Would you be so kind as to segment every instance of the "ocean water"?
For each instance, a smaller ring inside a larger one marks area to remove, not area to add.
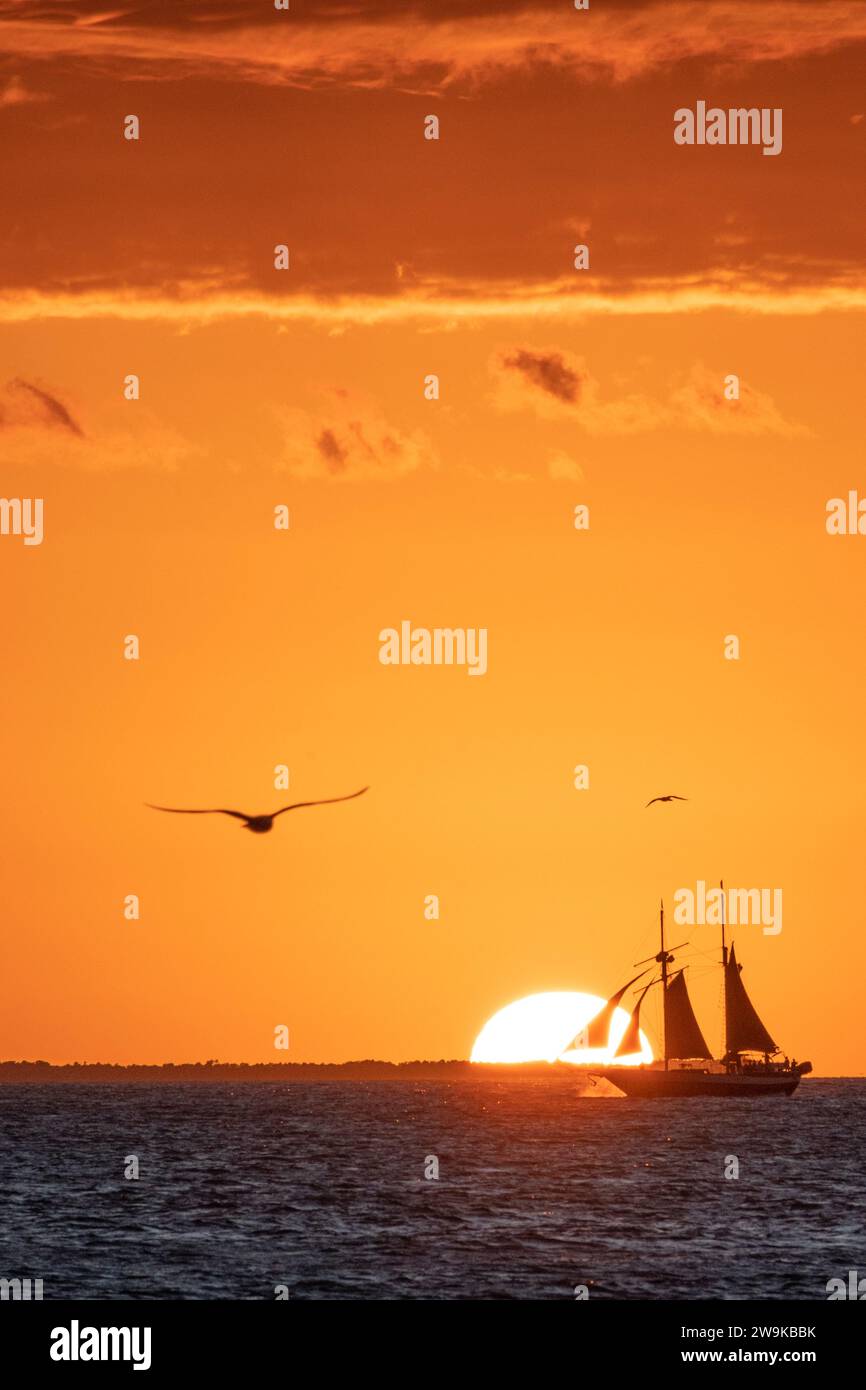
[[[0,1086],[0,1277],[43,1278],[45,1299],[272,1299],[281,1284],[293,1299],[572,1299],[579,1284],[603,1299],[826,1299],[826,1280],[866,1268],[866,1080],[809,1080],[790,1099],[651,1101],[581,1096],[568,1078],[552,1082],[524,1079],[430,1084],[403,1082]],[[739,1160],[739,1178],[724,1179],[727,1155]],[[139,1160],[139,1180],[123,1177],[129,1155]]]

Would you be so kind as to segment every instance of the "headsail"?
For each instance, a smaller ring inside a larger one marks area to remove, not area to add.
[[[610,997],[600,1011],[580,1031],[564,1050],[594,1048],[606,1048],[609,1043],[610,1026],[615,1012],[625,994],[637,980],[648,971],[643,971]]]
[[[639,1017],[641,1005],[646,994],[653,984],[652,980],[642,991],[630,1016],[628,1024],[614,1055],[616,1057],[635,1054],[642,1052],[642,1044],[640,1036]]]
[[[709,1058],[712,1054],[706,1043],[693,1010],[686,986],[684,972],[681,968],[671,977],[664,994],[664,1034],[665,1054],[666,1058]]]
[[[732,943],[725,968],[726,1053],[733,1054],[742,1051],[757,1051],[772,1054],[779,1050],[757,1014],[745,990],[740,977],[742,967],[737,963],[734,947]]]

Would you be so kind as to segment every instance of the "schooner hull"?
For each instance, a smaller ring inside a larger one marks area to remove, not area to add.
[[[667,1071],[640,1066],[636,1067],[620,1066],[606,1069],[598,1073],[631,1098],[645,1099],[706,1097],[747,1098],[774,1095],[791,1095],[799,1084],[800,1072],[789,1072],[779,1075],[756,1075],[683,1069]]]

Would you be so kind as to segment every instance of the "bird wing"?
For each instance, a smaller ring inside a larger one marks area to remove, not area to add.
[[[251,818],[240,811],[224,808],[206,808],[202,809],[172,808],[155,805],[151,803],[145,803],[149,808],[172,813],[187,814],[225,814],[245,821]]]
[[[689,799],[681,796],[675,795],[672,795],[670,799],[674,799],[687,800]]]
[[[654,797],[650,802],[646,803],[645,809],[656,802],[662,799],[659,797]]]
[[[349,800],[358,797],[370,788],[365,787],[356,792],[345,796],[294,803],[284,807],[275,812],[272,818],[291,810]]]

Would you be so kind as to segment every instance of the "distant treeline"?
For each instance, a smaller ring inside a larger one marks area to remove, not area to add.
[[[479,1064],[461,1060],[417,1061],[398,1063],[370,1059],[341,1063],[227,1063],[211,1060],[205,1062],[153,1065],[94,1063],[51,1064],[44,1061],[0,1061],[0,1084],[31,1082],[39,1083],[88,1082],[208,1083],[234,1081],[463,1080],[476,1079],[480,1076],[532,1077],[574,1074],[575,1068],[567,1064],[530,1063],[514,1064]]]

